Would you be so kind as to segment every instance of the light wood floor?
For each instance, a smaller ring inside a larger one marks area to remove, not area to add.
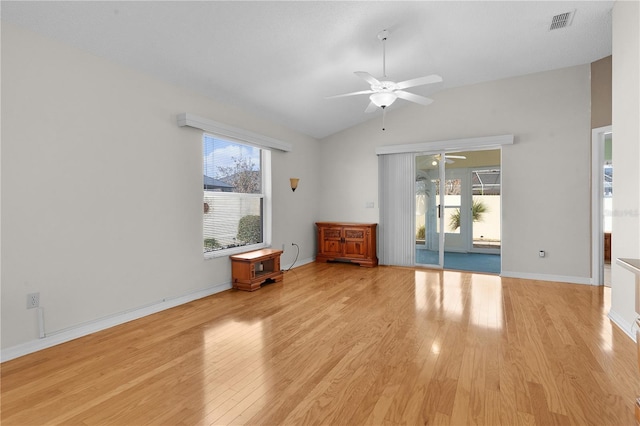
[[[1,364],[2,425],[74,424],[161,425],[221,424],[320,425],[398,424],[573,425],[634,425],[633,403],[640,390],[635,343],[608,320],[609,288],[502,278],[489,275],[387,267],[369,269],[347,264],[309,264],[286,273],[284,282],[268,285],[253,293],[231,290]]]

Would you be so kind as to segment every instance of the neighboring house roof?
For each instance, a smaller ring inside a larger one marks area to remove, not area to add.
[[[206,175],[203,175],[204,190],[208,190],[226,192],[232,192],[233,186],[227,183],[217,179],[210,177]]]

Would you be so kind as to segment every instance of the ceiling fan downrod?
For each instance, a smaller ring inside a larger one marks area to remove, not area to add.
[[[382,54],[383,66],[382,65],[383,73],[383,78],[387,79],[386,72],[386,42],[388,34],[388,30],[385,29],[380,32],[378,36],[382,43],[382,50],[383,50]],[[381,106],[383,111],[382,124],[382,130],[385,131],[386,129],[385,125],[386,109],[386,105]]]
[[[387,79],[386,72],[386,42],[388,35],[388,29],[387,31],[386,29],[381,31],[378,35],[379,40],[381,40],[382,44],[383,56],[382,54],[383,64],[383,77]]]

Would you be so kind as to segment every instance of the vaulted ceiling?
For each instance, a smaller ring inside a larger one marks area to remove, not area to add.
[[[376,34],[388,28],[389,36],[386,46],[386,72],[390,80],[400,81],[438,73],[444,82],[413,88],[406,91],[428,96],[444,89],[592,62],[611,54],[611,1],[490,1],[334,2],[292,1],[288,2],[198,1],[125,1],[17,2],[1,1],[2,22],[9,22],[184,87],[221,102],[241,107],[255,114],[319,139],[375,117],[381,112],[363,113],[369,102],[366,95],[326,100],[331,95],[369,89],[368,83],[354,75],[354,71],[366,71],[377,77],[382,77],[382,45]],[[573,14],[570,26],[550,31],[552,17],[566,12]],[[410,104],[399,99],[390,108],[398,109]]]

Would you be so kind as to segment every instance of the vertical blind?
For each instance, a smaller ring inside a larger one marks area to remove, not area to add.
[[[415,153],[401,153],[397,154],[379,155],[380,221],[379,239],[380,255],[380,263],[384,265],[415,266],[415,192],[414,188],[415,178]]]

